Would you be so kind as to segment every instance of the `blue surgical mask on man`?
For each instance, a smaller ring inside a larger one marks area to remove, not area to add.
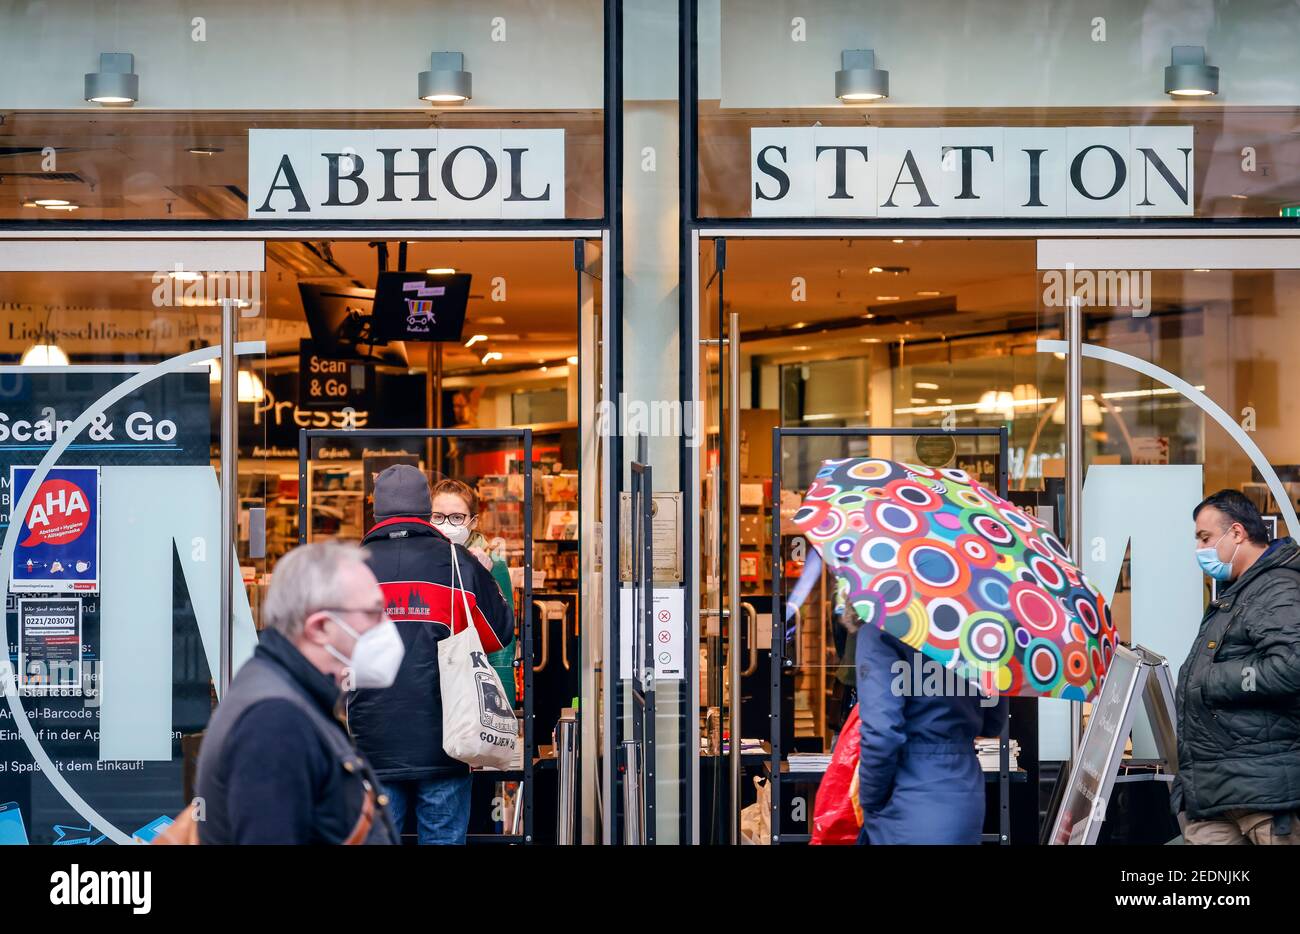
[[[1198,549],[1196,553],[1197,561],[1204,573],[1216,581],[1225,582],[1232,578],[1232,565],[1241,543],[1234,549],[1231,557],[1225,562],[1218,557],[1218,545],[1232,528],[1228,528],[1213,545]]]

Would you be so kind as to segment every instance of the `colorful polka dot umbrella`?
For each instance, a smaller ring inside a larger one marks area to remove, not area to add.
[[[987,691],[1010,696],[1040,696],[1082,701],[1094,698],[1118,641],[1108,605],[1045,525],[959,469],[938,469],[878,459],[854,458],[824,461],[793,522],[837,575],[839,592],[866,623],[872,623]]]

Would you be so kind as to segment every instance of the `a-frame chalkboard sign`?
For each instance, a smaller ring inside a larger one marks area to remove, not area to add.
[[[1105,675],[1100,695],[1094,704],[1077,758],[1071,765],[1069,783],[1054,821],[1049,843],[1055,845],[1090,845],[1096,843],[1137,709],[1135,701],[1140,696],[1144,704],[1159,754],[1167,771],[1172,775],[1177,771],[1176,719],[1173,683],[1165,658],[1141,646],[1131,648],[1119,646]]]

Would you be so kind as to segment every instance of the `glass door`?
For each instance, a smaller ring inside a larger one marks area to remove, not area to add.
[[[609,373],[606,298],[608,254],[603,240],[576,241],[579,393],[578,409],[581,452],[580,531],[579,617],[583,622],[581,629],[581,691],[578,713],[579,807],[575,839],[585,845],[600,842],[606,819],[604,804],[609,801],[609,757],[606,753],[605,651],[609,621],[606,605],[607,568],[611,567],[608,517],[615,514],[606,421],[602,416],[609,411]]]
[[[1226,488],[1242,492],[1258,506],[1272,535],[1295,535],[1300,466],[1295,403],[1300,377],[1289,356],[1300,333],[1300,238],[1202,238],[1039,240],[1039,381],[1049,406],[1042,419],[1040,447],[1063,451],[1063,498],[1072,505],[1081,493],[1080,530],[1084,569],[1110,602],[1121,641],[1140,644],[1167,658],[1176,677],[1211,589],[1193,559],[1193,508],[1207,495]],[[1063,701],[1042,702],[1042,758],[1062,760],[1070,757],[1070,712]],[[1069,356],[1079,356],[1079,426],[1072,438],[1065,412]],[[1154,744],[1144,724],[1135,735],[1135,757],[1154,756]],[[1069,464],[1079,464],[1078,484],[1071,484]]]
[[[700,284],[695,332],[697,337],[696,383],[701,412],[694,476],[698,477],[698,560],[696,581],[698,590],[698,746],[699,768],[696,783],[699,844],[737,843],[738,813],[733,800],[733,778],[730,758],[732,721],[728,647],[730,603],[728,597],[731,578],[727,551],[730,489],[727,480],[728,409],[725,396],[730,356],[724,319],[725,239],[704,239],[699,243],[697,280]]]
[[[261,283],[264,243],[182,241],[0,242],[0,299],[11,327],[0,350],[0,474],[7,647],[3,674],[5,738],[0,744],[0,759],[12,765],[0,777],[0,797],[30,843],[129,843],[154,837],[193,797],[196,755],[204,728],[230,672],[253,652],[258,587],[264,568],[249,514],[265,505],[263,490],[238,487],[239,421],[256,408],[265,352]],[[247,456],[256,459],[256,438],[245,436]]]

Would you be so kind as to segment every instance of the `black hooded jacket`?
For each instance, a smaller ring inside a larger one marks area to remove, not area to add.
[[[364,689],[350,693],[347,709],[349,726],[357,744],[382,780],[418,780],[467,774],[468,766],[447,756],[442,747],[442,710],[437,643],[452,633],[447,623],[455,613],[456,632],[464,628],[464,614],[459,593],[452,600],[452,543],[424,518],[398,517],[377,522],[363,540],[371,568],[384,591],[388,612],[402,636],[406,652],[393,685],[385,689]],[[485,652],[508,646],[514,637],[514,619],[494,578],[468,551],[455,548],[470,611]]]
[[[1286,537],[1275,544],[1207,607],[1192,650],[1179,672],[1176,695],[1179,771],[1171,799],[1175,812],[1184,808],[1189,819],[1209,819],[1233,809],[1278,812],[1300,809],[1300,545]]]

